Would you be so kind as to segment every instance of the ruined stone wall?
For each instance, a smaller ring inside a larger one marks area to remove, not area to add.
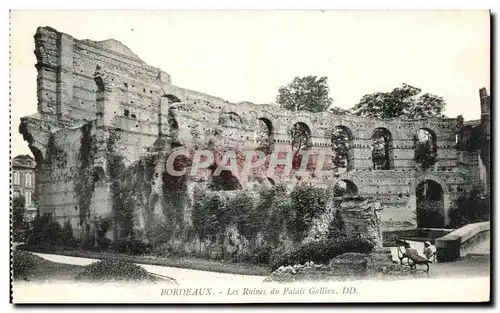
[[[289,131],[297,122],[307,125],[311,132],[311,151],[329,150],[331,145],[331,130],[337,126],[346,126],[352,135],[352,169],[335,177],[326,178],[315,183],[330,186],[341,180],[348,180],[355,184],[360,195],[375,197],[382,205],[382,228],[414,227],[415,223],[416,197],[417,184],[430,179],[440,184],[444,194],[444,204],[446,213],[462,187],[476,183],[478,178],[474,153],[467,155],[456,150],[457,119],[433,118],[422,120],[376,119],[354,116],[336,115],[329,113],[289,112],[276,106],[250,103],[232,103],[216,97],[172,85],[171,77],[162,70],[146,64],[123,44],[114,40],[99,41],[79,40],[48,27],[37,28],[35,39],[35,53],[37,57],[38,113],[22,118],[20,130],[40,165],[37,170],[40,174],[36,181],[41,212],[52,212],[61,218],[70,217],[88,209],[82,195],[92,194],[90,208],[102,216],[113,211],[113,177],[109,165],[118,157],[126,168],[140,161],[154,150],[162,158],[171,146],[162,142],[174,139],[181,145],[201,148],[212,142],[219,149],[252,149],[256,147],[256,127],[260,119],[268,125],[273,151],[290,150],[291,140]],[[437,163],[426,171],[419,169],[414,159],[416,132],[423,127],[436,135]],[[373,130],[383,128],[389,131],[392,145],[390,170],[374,170],[371,150]],[[87,162],[79,159],[82,139],[88,130],[89,120],[91,133],[95,140],[91,147],[83,147],[95,152]],[[83,173],[97,176],[95,184],[85,181],[83,194],[74,187],[82,185]],[[52,161],[56,158],[67,160],[61,164]],[[155,174],[162,175],[162,167],[158,166]],[[160,211],[156,201],[155,211]]]

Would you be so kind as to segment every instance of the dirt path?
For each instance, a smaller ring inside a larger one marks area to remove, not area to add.
[[[210,282],[212,284],[237,282],[260,283],[265,279],[265,276],[260,276],[240,275],[220,273],[204,271],[186,269],[153,265],[137,264],[152,273],[172,277],[181,285],[185,283],[191,284],[196,283]],[[73,257],[49,254],[35,253],[34,254],[53,262],[85,266],[99,260],[95,259]]]

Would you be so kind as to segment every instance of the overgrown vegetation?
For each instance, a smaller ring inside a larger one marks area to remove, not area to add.
[[[77,196],[80,219],[80,225],[85,225],[89,222],[90,216],[90,206],[95,186],[94,175],[94,159],[97,147],[96,144],[95,135],[91,135],[92,129],[92,122],[88,122],[81,127],[81,132],[80,147],[78,156],[79,164],[77,175],[74,186],[74,191]]]
[[[330,200],[330,195],[326,189],[321,188],[306,184],[299,184],[290,192],[290,206],[285,220],[287,231],[291,238],[296,242],[298,242],[305,238],[309,229],[311,228],[314,217],[315,218],[325,211],[328,200]]]
[[[104,281],[116,280],[119,281],[157,281],[158,279],[153,276],[140,266],[130,262],[118,260],[105,259],[95,262],[89,265],[85,266],[84,271],[75,276],[75,280]]]
[[[25,212],[26,212],[25,205],[25,199],[23,195],[16,197],[15,196],[13,200],[12,219],[12,233],[14,242],[24,242],[27,240],[29,233],[29,223],[26,217]]]
[[[200,190],[194,193],[196,195],[192,212],[192,216],[193,230],[202,238],[208,238],[214,241],[218,234],[221,234],[229,224],[231,220],[229,209],[225,204],[219,193],[204,193]]]
[[[327,204],[331,197],[329,191],[315,186],[304,184],[298,184],[289,194],[284,187],[274,186],[270,189],[264,188],[260,189],[258,200],[243,191],[239,191],[226,200],[220,193],[212,192],[205,193],[200,190],[195,192],[196,196],[192,213],[193,231],[201,237],[215,240],[217,236],[221,236],[229,225],[234,224],[242,236],[251,242],[254,242],[259,232],[264,235],[264,240],[274,247],[278,246],[280,241],[280,235],[285,233],[295,242],[299,242],[306,237],[307,233],[311,227],[314,219],[324,212]]]
[[[449,227],[454,228],[459,228],[468,224],[487,221],[490,219],[490,196],[484,193],[483,188],[476,186],[471,188],[471,190],[464,193],[456,200],[450,210],[449,215],[450,220]]]
[[[12,254],[12,262],[13,278],[15,279],[24,278],[30,274],[34,269],[36,265],[42,261],[43,259],[29,252],[21,250],[14,250]]]
[[[301,264],[312,261],[318,264],[326,264],[333,258],[342,254],[350,252],[369,253],[373,248],[373,244],[368,240],[358,236],[355,237],[343,235],[344,236],[331,237],[318,241],[304,243],[294,247],[291,249],[282,253],[275,254],[271,262],[271,268],[273,271],[282,266]]]
[[[349,168],[349,151],[351,148],[351,143],[352,137],[347,129],[343,127],[338,126],[333,129],[331,134],[332,154],[332,164],[339,168]]]
[[[107,162],[110,181],[110,190],[112,202],[112,213],[115,226],[115,235],[119,238],[126,238],[133,237],[133,208],[131,205],[130,201],[127,201],[132,191],[129,187],[129,189],[123,188],[124,182],[127,178],[126,168],[124,162],[124,158],[118,154],[115,148],[117,142],[120,138],[120,130],[114,130],[109,132],[109,136],[107,140]]]
[[[74,237],[72,227],[68,220],[63,227],[56,221],[55,221],[50,213],[46,213],[41,215],[37,214],[32,222],[30,230],[30,235],[28,239],[28,243],[43,246],[74,246],[76,242]]]
[[[415,148],[415,161],[424,171],[434,165],[437,161],[437,147],[435,134],[430,131],[426,129],[421,129],[416,133]]]

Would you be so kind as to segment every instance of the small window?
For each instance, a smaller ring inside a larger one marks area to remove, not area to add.
[[[126,109],[124,110],[124,114],[127,118],[128,117],[130,113],[128,109]]]
[[[135,119],[136,117],[136,115],[135,114],[131,114],[131,117]]]

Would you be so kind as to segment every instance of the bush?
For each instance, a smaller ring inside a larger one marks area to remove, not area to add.
[[[80,248],[87,251],[95,251],[97,252],[106,251],[109,247],[111,243],[111,240],[107,238],[103,237],[96,237],[92,235],[85,238],[85,239],[80,242]]]
[[[30,273],[38,263],[40,263],[43,259],[29,252],[21,250],[14,250],[12,260],[13,277],[16,279],[22,277],[24,277]]]
[[[267,217],[267,211],[258,206],[254,206],[254,199],[244,191],[239,191],[233,198],[228,201],[227,206],[229,210],[231,222],[235,223],[240,234],[249,240],[255,240],[258,232],[263,230]]]
[[[229,211],[223,200],[221,198],[217,193],[202,194],[204,193],[196,195],[195,201],[192,213],[193,230],[202,238],[209,238],[214,239],[216,235],[223,232],[230,222],[230,216]]]
[[[12,233],[14,242],[23,242],[28,238],[29,224],[25,215],[26,210],[25,209],[25,200],[23,196],[18,196],[13,199],[12,220]]]
[[[348,252],[369,253],[373,248],[373,243],[366,239],[359,236],[354,237],[340,236],[335,238],[331,238],[313,242],[303,243],[291,249],[291,250],[276,254],[271,261],[271,268],[273,271],[281,266],[285,266],[299,264],[303,264],[307,262],[312,261],[318,264],[327,264],[331,259]]]
[[[468,193],[459,197],[455,202],[449,213],[450,222],[448,226],[452,228],[459,228],[468,224],[487,221],[490,219],[490,200],[489,195],[484,195],[481,188],[475,187]]]
[[[291,201],[290,206],[290,210],[286,216],[286,222],[287,230],[291,237],[296,243],[304,239],[312,225],[312,220],[325,211],[327,203],[331,197],[327,190],[325,189],[305,184],[300,184],[293,189],[290,194]]]
[[[172,220],[154,220],[146,229],[146,236],[153,246],[153,249],[156,250],[156,248],[166,244],[172,238],[174,225],[173,226]]]
[[[153,250],[151,245],[137,239],[117,239],[109,245],[109,250],[118,253],[122,253],[130,255],[142,255],[150,252]]]
[[[142,267],[130,262],[118,260],[107,259],[98,261],[86,266],[83,272],[79,273],[75,278],[77,280],[104,281],[112,280],[129,281],[156,281],[156,278],[150,274]]]
[[[70,223],[68,219],[64,224],[62,229],[61,232],[61,241],[62,245],[69,247],[76,247],[77,243],[74,237],[73,231],[71,223]]]
[[[272,252],[272,248],[270,246],[267,245],[263,246],[257,247],[251,250],[250,255],[250,262],[253,264],[264,264],[268,265],[269,264]]]
[[[58,246],[62,245],[63,241],[63,235],[61,226],[58,222],[54,220],[51,214],[45,213],[45,214],[36,216],[32,223],[30,235],[28,243],[36,245],[49,246]]]

